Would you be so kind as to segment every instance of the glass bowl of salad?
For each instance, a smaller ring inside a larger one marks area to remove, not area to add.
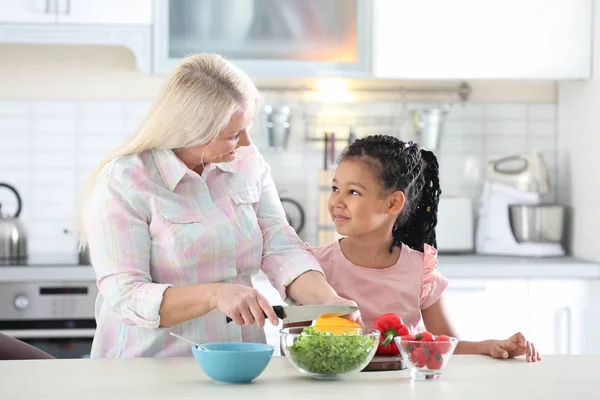
[[[307,327],[284,328],[280,332],[281,347],[287,359],[302,373],[318,379],[339,379],[362,370],[369,364],[376,352],[379,342],[380,333],[377,329],[352,327],[341,327],[319,328],[311,326]]]

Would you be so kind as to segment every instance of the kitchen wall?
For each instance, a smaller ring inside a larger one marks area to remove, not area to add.
[[[600,191],[597,178],[600,174],[600,163],[592,161],[598,158],[598,150],[600,146],[600,121],[597,114],[600,106],[600,30],[595,28],[592,41],[593,45],[592,78],[582,82],[561,82],[558,87],[558,128],[560,179],[564,184],[558,200],[571,206],[572,211],[571,226],[571,245],[574,255],[583,259],[600,262],[600,247],[595,243],[600,234],[600,212],[598,208],[598,199],[600,199]],[[594,0],[594,21],[600,21],[600,4]]]
[[[57,46],[5,46],[0,47],[0,181],[14,184],[22,194],[25,204],[23,217],[29,232],[31,253],[75,251],[74,236],[62,233],[64,229],[72,229],[77,195],[89,173],[108,151],[133,132],[165,77],[143,75],[135,71],[131,55],[124,49]],[[553,187],[556,188],[557,148],[555,91],[552,83],[474,82],[472,98],[464,105],[455,105],[448,116],[439,152],[442,188],[445,196],[467,196],[475,200],[480,193],[486,158],[537,148],[542,151],[551,170]],[[305,240],[315,244],[318,197],[317,180],[323,157],[319,142],[305,141],[306,136],[320,138],[323,131],[335,130],[339,138],[352,124],[361,135],[376,132],[400,134],[403,138],[411,133],[405,110],[438,104],[425,98],[409,98],[403,103],[399,97],[382,99],[367,91],[362,93],[358,103],[324,104],[296,93],[265,92],[265,102],[269,104],[290,104],[294,113],[291,144],[286,152],[278,152],[268,149],[260,114],[252,136],[273,168],[273,174],[282,195],[294,198],[304,205],[308,223],[302,235]],[[8,211],[15,207],[7,191],[0,191],[0,200]],[[556,189],[548,198],[555,199]],[[374,87],[382,83],[368,82]],[[435,100],[455,100],[448,97]]]

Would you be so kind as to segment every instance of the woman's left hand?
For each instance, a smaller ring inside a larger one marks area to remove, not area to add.
[[[340,305],[356,307],[358,306],[356,302],[348,299],[343,298],[339,296],[335,296],[324,302],[322,304],[333,305]],[[364,327],[364,324],[361,317],[360,310],[358,310],[344,317],[354,321]]]
[[[523,334],[519,332],[505,340],[495,341],[491,341],[489,354],[495,358],[502,358],[502,359],[518,357],[524,355],[526,356],[526,362],[532,362],[541,361],[541,357],[532,342],[527,341]]]

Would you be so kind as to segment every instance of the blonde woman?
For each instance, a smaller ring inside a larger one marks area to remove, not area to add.
[[[278,324],[277,318],[265,297],[252,287],[251,277],[261,268],[283,296],[304,304],[356,304],[339,296],[327,283],[316,260],[306,249],[286,220],[269,168],[251,141],[248,134],[260,95],[248,76],[218,55],[202,54],[186,58],[171,73],[146,118],[137,131],[100,166],[92,178],[84,200],[81,245],[89,247],[100,293],[96,303],[97,328],[92,347],[92,357],[167,357],[192,355],[189,346],[168,335],[171,331],[200,342],[225,341],[264,342],[265,313],[272,324]],[[232,318],[235,324],[226,324],[226,315]]]

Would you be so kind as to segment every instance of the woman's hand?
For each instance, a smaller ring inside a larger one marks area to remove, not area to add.
[[[518,357],[522,355],[526,355],[526,362],[532,362],[541,361],[541,357],[532,342],[527,341],[523,334],[519,332],[505,340],[497,341],[491,341],[489,353],[493,358],[502,358],[502,359]]]
[[[256,323],[261,328],[265,326],[265,314],[274,326],[279,325],[279,320],[268,300],[257,290],[253,288],[234,284],[221,284],[214,297],[212,307],[218,309],[228,316],[238,325],[251,325]]]

